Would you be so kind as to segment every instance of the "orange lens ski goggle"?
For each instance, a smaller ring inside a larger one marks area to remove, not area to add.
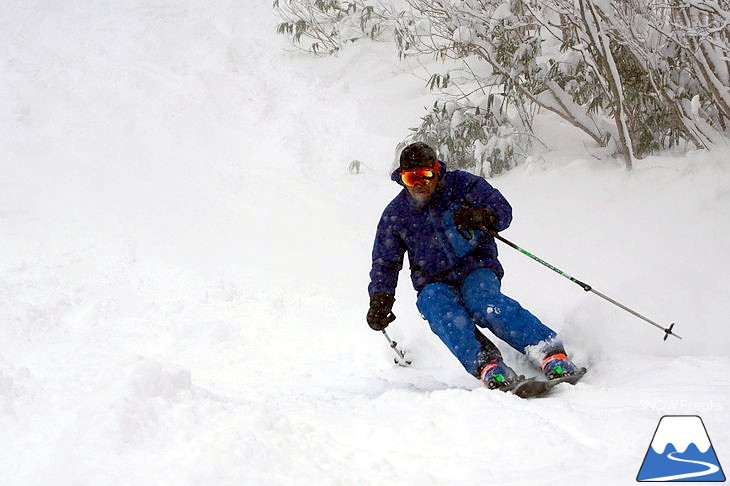
[[[410,170],[405,170],[400,172],[400,177],[403,184],[408,187],[413,187],[417,185],[422,185],[429,184],[437,175],[439,168],[439,164],[437,160],[434,163],[433,167],[427,168],[429,167]]]

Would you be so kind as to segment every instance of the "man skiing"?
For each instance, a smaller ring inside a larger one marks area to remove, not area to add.
[[[505,198],[483,178],[463,171],[447,171],[445,163],[437,159],[435,151],[425,143],[417,142],[407,146],[401,151],[399,167],[390,178],[405,188],[385,208],[379,223],[373,248],[369,287],[370,303],[366,321],[373,330],[381,331],[395,319],[392,309],[399,271],[402,267],[404,253],[408,253],[413,286],[418,293],[417,308],[435,333],[468,371],[490,389],[510,390],[520,380],[514,370],[504,363],[500,351],[476,326],[484,327],[518,351],[540,359],[542,371],[548,379],[560,378],[579,372],[578,368],[570,361],[556,333],[514,300],[502,294],[500,288],[503,269],[497,258],[497,246],[491,233],[507,229],[512,219],[511,207]]]

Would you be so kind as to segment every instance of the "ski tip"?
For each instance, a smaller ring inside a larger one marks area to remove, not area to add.
[[[523,399],[537,397],[544,394],[551,389],[547,381],[537,380],[534,377],[525,379],[517,383],[509,392]]]

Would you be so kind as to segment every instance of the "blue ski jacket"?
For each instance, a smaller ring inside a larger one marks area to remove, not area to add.
[[[378,225],[372,255],[372,266],[368,290],[370,295],[381,292],[394,296],[399,272],[402,268],[404,253],[408,253],[412,283],[416,291],[420,292],[428,284],[438,282],[457,284],[476,268],[491,268],[500,280],[504,272],[498,260],[497,246],[492,236],[480,231],[458,232],[453,219],[454,210],[459,206],[488,207],[497,215],[496,230],[501,231],[508,227],[512,218],[511,206],[498,190],[493,187],[483,178],[464,171],[447,171],[444,163],[439,161],[441,165],[438,185],[434,193],[425,205],[419,206],[404,188],[385,208]],[[392,180],[400,183],[399,171],[395,170],[391,176]]]

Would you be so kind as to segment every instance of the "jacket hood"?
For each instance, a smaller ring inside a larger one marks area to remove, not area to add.
[[[403,186],[402,182],[400,178],[400,172],[401,170],[400,167],[392,172],[391,176],[391,180],[397,183],[402,186]],[[439,179],[443,179],[443,178],[447,171],[446,163],[438,159],[439,165]]]

